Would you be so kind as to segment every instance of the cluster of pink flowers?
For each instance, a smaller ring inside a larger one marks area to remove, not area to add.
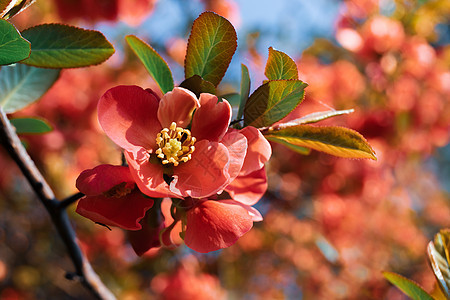
[[[181,228],[180,234],[188,247],[199,252],[209,252],[230,246],[253,227],[253,222],[262,220],[261,214],[251,206],[257,203],[267,189],[267,181],[264,164],[271,157],[271,146],[258,129],[249,126],[239,130],[230,127],[231,115],[231,105],[224,99],[219,100],[214,94],[202,93],[199,98],[189,90],[177,86],[160,99],[150,88],[145,90],[137,86],[117,86],[107,91],[98,102],[98,118],[103,129],[110,139],[123,149],[128,166],[101,165],[81,173],[77,180],[77,188],[86,195],[78,203],[77,212],[95,222],[110,226],[116,226],[130,231],[130,241],[138,254],[161,244],[169,246],[175,243],[171,237],[175,228]],[[170,214],[174,221],[168,227],[163,221],[164,214],[154,204],[156,199],[171,198],[173,203]]]

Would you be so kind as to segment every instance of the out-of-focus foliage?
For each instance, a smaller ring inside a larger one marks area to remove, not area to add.
[[[71,215],[84,250],[105,282],[120,299],[147,299],[167,297],[174,288],[187,292],[177,294],[180,298],[193,290],[209,299],[254,297],[260,299],[402,299],[402,293],[383,278],[382,271],[389,270],[416,281],[427,291],[433,290],[435,279],[427,261],[426,244],[440,228],[450,226],[449,194],[440,184],[449,178],[437,178],[434,160],[444,153],[437,148],[448,146],[450,117],[449,87],[450,83],[448,34],[445,30],[450,9],[446,1],[392,1],[350,0],[341,2],[341,14],[336,25],[335,39],[317,41],[303,53],[293,53],[300,77],[307,85],[304,102],[282,122],[299,119],[314,111],[355,109],[355,113],[322,121],[326,125],[336,124],[355,129],[368,139],[377,154],[378,161],[347,160],[316,152],[303,156],[273,142],[273,156],[268,167],[269,191],[258,206],[265,218],[232,247],[215,254],[193,256],[186,248],[153,250],[138,259],[126,241],[124,232],[93,225],[75,214]],[[158,87],[138,60],[125,49],[123,62],[116,53],[109,63],[84,69],[63,70],[59,79],[40,101],[13,116],[37,116],[47,119],[55,130],[43,135],[25,137],[29,151],[60,197],[73,194],[75,180],[80,172],[101,163],[120,164],[121,159],[114,145],[102,133],[96,119],[96,102],[107,89],[118,84],[137,84],[158,91]],[[64,279],[64,270],[70,270],[71,266],[48,218],[15,167],[4,153],[0,151],[0,299],[88,299],[88,295],[75,284]],[[105,18],[98,15],[108,10],[91,9],[77,15],[60,0],[52,2],[40,1],[13,19],[16,27],[22,29],[42,21],[79,20],[93,24],[98,20],[116,20],[126,9],[117,9]],[[264,74],[265,52],[260,53],[254,45],[265,36],[263,31],[239,39],[251,74]],[[172,64],[183,63],[187,42],[185,37],[175,37],[166,45],[158,45],[158,52]],[[204,7],[217,12],[232,22],[247,17],[239,14],[238,1],[204,1]],[[132,5],[125,6],[135,25],[145,15],[151,18],[152,1],[142,1],[147,10],[132,9]],[[229,88],[221,87],[222,94],[239,91],[239,86]],[[152,39],[134,32],[145,40]],[[254,88],[263,82],[252,82]]]

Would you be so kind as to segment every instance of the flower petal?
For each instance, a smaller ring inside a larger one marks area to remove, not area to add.
[[[172,196],[177,197],[176,195],[170,192],[169,187],[164,180],[163,175],[163,170],[162,165],[158,163],[154,163],[150,162],[150,155],[142,149],[141,151],[134,155],[130,152],[125,152],[125,157],[128,163],[132,176],[138,187],[143,193],[151,197],[170,197]]]
[[[185,242],[188,247],[198,252],[205,253],[228,247],[234,244],[238,239],[252,228],[253,224],[252,218],[245,208],[231,200],[219,201],[207,200],[201,202],[187,212],[187,218],[185,238]]]
[[[252,126],[248,126],[239,131],[240,133],[246,136],[248,142],[248,146],[247,153],[242,169],[241,175],[247,175],[257,170],[261,169],[264,165],[264,163],[268,161],[270,157],[272,152],[270,144],[262,134],[259,130]]]
[[[128,168],[123,166],[116,166],[105,164],[94,167],[96,168],[86,170],[81,173],[78,177],[76,181],[76,187],[83,193],[89,196],[101,195],[103,193],[108,191],[115,186],[124,182],[131,183],[135,183]]]
[[[100,99],[98,105],[98,118],[101,125],[106,134],[118,145],[126,150],[136,152],[141,146],[149,150],[155,149],[156,145],[156,135],[161,131],[161,126],[157,118],[158,100],[153,93],[136,86],[117,86],[107,91]]]
[[[101,223],[106,225],[115,226],[128,230],[138,230],[142,228],[139,222],[145,215],[146,211],[151,208],[154,200],[144,197],[136,188],[132,193],[119,198],[113,197],[106,197],[102,195],[98,196],[86,196],[79,201],[77,207],[76,212],[85,217],[95,222]]]
[[[197,109],[192,120],[192,135],[199,141],[205,139],[212,141],[220,141],[227,131],[231,118],[231,107],[227,100],[223,99],[223,101],[218,103],[218,98],[214,95],[206,93],[202,93],[200,96],[200,108]]]
[[[239,205],[244,208],[252,219],[253,222],[258,222],[263,220],[263,218],[260,212],[255,208],[248,205],[246,205],[237,201],[231,200],[231,199],[229,200],[223,200],[222,203],[234,204]]]
[[[221,141],[227,148],[229,152],[230,158],[228,169],[228,173],[230,177],[230,182],[234,180],[239,174],[243,165],[244,161],[247,151],[247,140],[245,136],[241,134],[236,130],[230,131],[225,135]]]
[[[248,205],[253,205],[259,201],[266,191],[268,186],[265,168],[261,168],[261,169],[244,176],[239,176],[226,187],[225,189],[233,199],[241,203]]]
[[[229,181],[228,167],[230,158],[228,150],[223,144],[215,142],[210,142],[206,140],[195,143],[195,150],[192,154],[192,159],[174,168],[174,174],[172,182],[170,184],[170,190],[179,195],[185,197],[189,196],[195,198],[203,198],[216,193],[224,188]]]
[[[177,126],[185,128],[190,124],[192,116],[193,110],[199,107],[199,102],[195,94],[188,90],[180,87],[175,87],[172,91],[165,94],[162,98],[160,102],[157,114],[159,120],[162,127],[169,128],[172,122],[176,122]]]

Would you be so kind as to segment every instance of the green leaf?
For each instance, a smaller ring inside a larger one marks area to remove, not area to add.
[[[280,51],[274,50],[271,46],[269,49],[269,54],[265,69],[265,73],[266,77],[270,80],[278,80],[282,79],[289,80],[298,80],[298,71],[296,63],[286,54]]]
[[[227,93],[229,94],[225,94],[218,97],[220,99],[222,98],[227,100],[232,107],[238,107],[240,99],[240,95],[236,93]]]
[[[87,30],[71,26],[60,24],[43,24],[24,30],[22,34],[31,44],[31,52],[30,57],[22,62],[23,63],[33,66],[49,68],[73,68],[82,67],[99,64],[108,59],[114,52],[114,48],[99,31]]]
[[[266,135],[267,140],[278,143],[285,146],[294,151],[300,154],[305,155],[309,155],[311,151],[311,149],[295,145],[288,142],[282,139],[277,138],[273,137],[267,137]]]
[[[10,121],[12,125],[16,128],[16,133],[19,134],[40,134],[49,132],[53,129],[52,128],[45,120],[33,118],[18,118],[14,119],[11,119]]]
[[[0,0],[0,18],[7,19],[11,18],[19,13],[35,2],[37,0]]]
[[[147,70],[153,78],[160,88],[164,94],[168,92],[173,90],[174,84],[172,74],[167,64],[164,60],[152,47],[133,35],[128,35],[125,39],[136,55],[144,65]]]
[[[237,117],[238,120],[242,119],[242,117],[244,113],[244,109],[247,101],[249,97],[251,82],[250,80],[248,68],[243,64],[241,64],[241,75],[240,96],[240,102]]]
[[[277,128],[291,127],[291,126],[307,124],[314,123],[336,116],[353,113],[354,111],[353,109],[349,109],[347,110],[332,110],[312,113],[300,118],[281,124],[278,125]]]
[[[5,66],[0,69],[0,106],[2,106],[6,113],[12,113],[21,109],[39,99],[53,84],[59,76],[60,70],[36,68],[20,64],[18,64],[11,66]]]
[[[219,84],[227,69],[234,53],[237,47],[237,36],[234,28],[228,20],[212,12],[204,12],[194,21],[188,43],[185,64],[185,77],[188,78],[197,75],[210,82],[215,86]]]
[[[428,256],[429,260],[438,283],[441,288],[442,293],[444,293],[450,299],[450,261],[449,257],[450,247],[450,230],[446,229],[447,230],[441,230],[435,237],[434,243],[432,242],[429,243],[427,248]]]
[[[263,131],[264,135],[269,139],[275,138],[284,141],[289,144],[309,148],[327,153],[336,156],[350,158],[368,158],[376,160],[376,157],[374,152],[362,135],[351,129],[340,127],[329,127],[325,126],[321,127],[317,127],[309,125],[299,125],[276,130],[271,130]]]
[[[244,110],[244,126],[250,125],[259,128],[269,126],[285,117],[301,103],[304,97],[304,90],[307,86],[307,84],[299,80],[278,80],[267,82],[254,91],[247,101]]]
[[[205,93],[216,94],[216,89],[214,85],[210,82],[203,79],[198,75],[195,75],[191,77],[184,80],[179,86],[187,89],[193,92],[198,97],[199,97],[201,93]]]
[[[397,287],[407,295],[414,300],[433,300],[433,298],[426,292],[417,283],[398,274],[391,272],[383,272],[383,276],[390,282]]]
[[[18,30],[11,24],[5,20],[0,19],[0,65],[5,65],[17,62],[27,58],[30,54],[30,44],[27,40],[23,39]]]

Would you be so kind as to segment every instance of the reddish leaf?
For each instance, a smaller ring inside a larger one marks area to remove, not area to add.
[[[296,146],[305,147],[320,151],[340,157],[353,158],[368,158],[376,160],[375,153],[362,135],[355,131],[347,128],[339,127],[318,127],[307,125],[299,125],[276,130],[268,130],[264,135],[270,140],[274,138]]]
[[[185,77],[189,78],[195,75],[198,75],[207,81],[211,82],[215,87],[219,84],[227,69],[234,53],[237,47],[237,37],[234,28],[228,20],[212,12],[204,12],[194,21],[188,43],[185,64]]]
[[[269,54],[265,69],[265,73],[266,77],[270,80],[281,80],[279,79],[292,80],[290,79],[297,80],[298,78],[298,72],[296,63],[286,54],[280,51],[274,50],[271,46],[269,49]]]

